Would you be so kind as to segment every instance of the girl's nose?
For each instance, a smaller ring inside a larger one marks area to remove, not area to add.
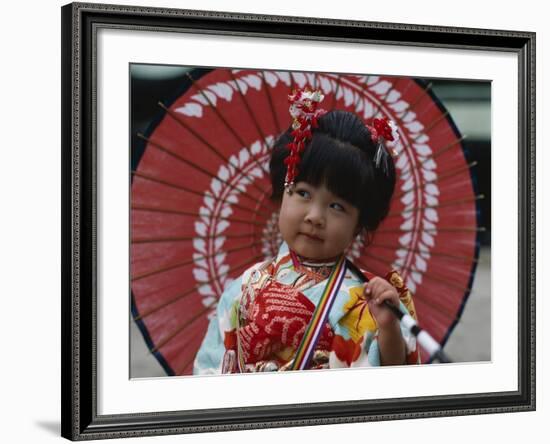
[[[323,226],[325,222],[325,218],[323,213],[321,209],[316,207],[317,206],[311,206],[308,211],[305,218],[306,222],[313,224],[311,225],[319,226]]]

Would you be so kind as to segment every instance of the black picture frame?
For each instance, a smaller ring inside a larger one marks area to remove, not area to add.
[[[275,16],[93,4],[71,3],[62,8],[62,273],[62,436],[72,440],[98,439],[276,427],[524,411],[535,410],[535,33],[526,32],[335,20],[331,19]],[[97,202],[96,89],[95,77],[96,33],[98,27],[216,34],[362,43],[510,52],[517,55],[519,68],[518,213],[518,245],[518,387],[516,391],[338,402],[109,415],[97,415],[96,331],[97,251],[96,234],[98,209]]]

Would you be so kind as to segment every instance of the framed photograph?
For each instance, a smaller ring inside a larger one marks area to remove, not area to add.
[[[62,9],[62,436],[78,440],[521,411],[535,409],[535,33],[121,6],[72,3]],[[375,304],[365,289],[399,309]],[[308,209],[301,219],[293,219],[294,204]],[[341,126],[353,128],[353,136],[343,136]],[[304,235],[303,227],[319,229]]]

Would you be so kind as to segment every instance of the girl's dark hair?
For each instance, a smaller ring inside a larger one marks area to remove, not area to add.
[[[361,119],[353,113],[340,110],[332,110],[318,119],[318,127],[313,130],[312,138],[308,141],[302,154],[295,183],[304,181],[314,186],[325,185],[330,191],[359,209],[359,224],[369,232],[373,232],[388,213],[391,199],[395,186],[395,170],[393,159],[389,158],[387,174],[381,167],[377,168],[373,161],[378,146],[372,141],[370,132]],[[292,141],[291,127],[275,141],[270,163],[270,171],[272,186],[272,200],[280,203],[284,190],[284,182],[286,171],[284,160],[290,152],[286,145]]]

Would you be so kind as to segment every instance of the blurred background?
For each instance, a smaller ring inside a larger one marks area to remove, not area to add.
[[[468,161],[477,163],[473,170],[478,194],[482,194],[484,198],[479,201],[479,225],[485,229],[479,235],[480,246],[479,259],[474,278],[472,289],[461,317],[445,346],[445,351],[454,362],[469,362],[490,361],[491,357],[491,185],[491,86],[489,81],[467,81],[443,79],[423,79],[432,85],[432,91],[447,109],[459,131],[468,138],[462,142]],[[143,145],[137,137],[137,133],[146,133],[151,124],[157,120],[162,111],[157,102],[170,103],[186,81],[185,74],[190,68],[171,66],[139,65],[131,65],[131,119],[132,131],[131,138],[132,148]],[[130,378],[166,376],[165,372],[154,356],[149,351],[142,334],[134,321],[130,319],[129,325],[130,337]],[[136,156],[132,156],[132,170],[136,167],[135,162]]]

